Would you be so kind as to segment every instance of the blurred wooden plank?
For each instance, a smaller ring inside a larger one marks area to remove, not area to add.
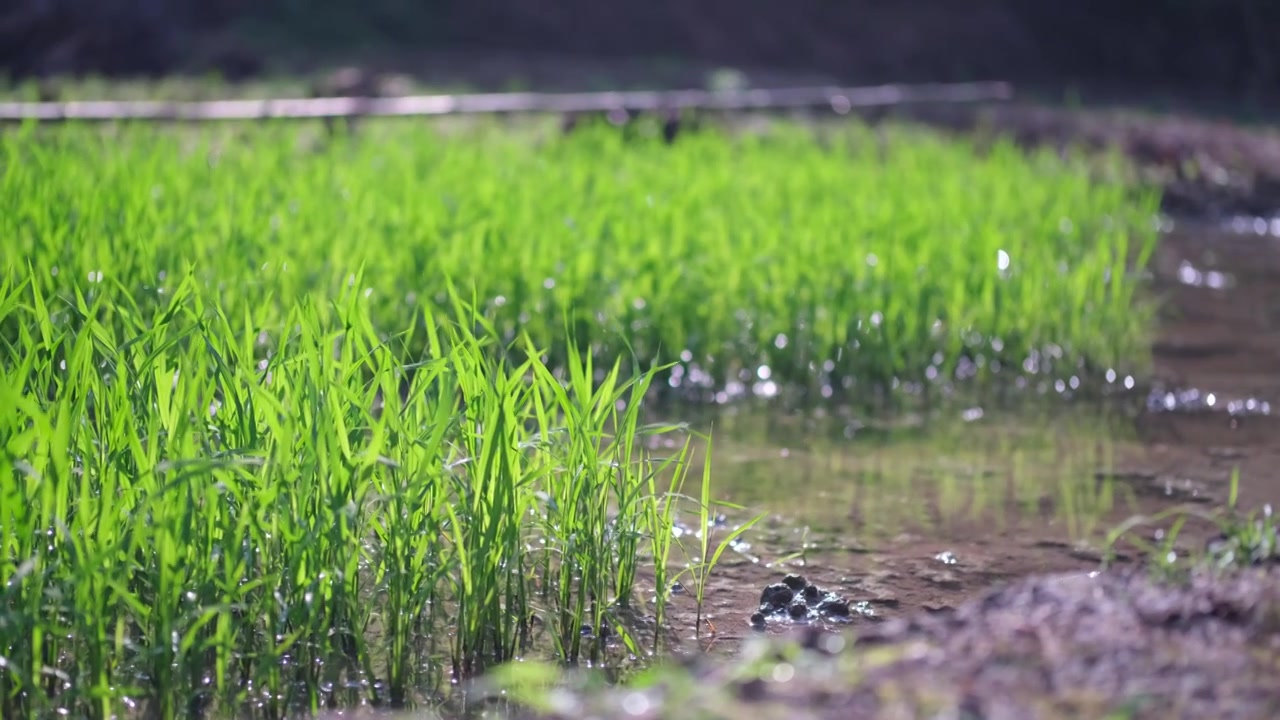
[[[637,112],[685,109],[734,110],[830,107],[837,112],[847,112],[854,108],[891,106],[906,104],[998,101],[1012,98],[1012,85],[1002,82],[948,84],[890,85],[863,87],[809,87],[723,91],[694,90],[578,93],[509,93],[388,97],[343,97],[185,102],[133,101],[0,102],[0,121],[57,121],[168,120],[185,121],[329,118],[369,116],[428,116],[481,114],[606,112],[620,110]]]

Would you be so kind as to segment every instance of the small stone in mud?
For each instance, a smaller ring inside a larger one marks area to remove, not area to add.
[[[821,597],[822,593],[817,586],[811,584],[804,587],[804,596],[805,600],[811,603],[816,601]]]
[[[760,605],[762,609],[768,608],[770,611],[779,610],[785,607],[792,601],[794,594],[791,588],[782,583],[778,583],[767,586],[762,593],[760,600]]]
[[[764,629],[766,620],[764,614],[761,612],[754,612],[750,618],[750,623],[754,629]]]
[[[796,602],[792,603],[788,609],[790,615],[794,618],[800,618],[806,616],[808,613],[808,608],[806,604],[800,600]]]
[[[847,600],[841,598],[829,596],[820,602],[817,609],[820,613],[843,617],[849,616],[849,604]]]
[[[956,564],[957,560],[956,556],[950,551],[945,551],[935,555],[934,559],[946,565],[952,565]]]
[[[808,584],[804,577],[799,575],[791,574],[784,577],[783,583],[794,592],[801,592]]]

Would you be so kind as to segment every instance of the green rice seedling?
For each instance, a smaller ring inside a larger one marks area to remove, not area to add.
[[[646,480],[650,499],[645,505],[645,526],[650,538],[654,576],[655,598],[655,625],[659,629],[666,627],[666,610],[673,583],[669,573],[676,536],[676,518],[689,466],[688,460],[691,450],[690,441],[687,437],[676,455],[662,464],[661,471],[667,466],[673,466],[668,486],[664,491],[660,491],[658,483],[659,472],[651,472]],[[661,632],[655,632],[653,640],[653,652],[659,652],[661,645]]]
[[[128,288],[148,318],[192,262],[201,291],[234,319],[249,313],[262,328],[280,324],[291,304],[306,294],[335,298],[361,274],[372,320],[378,328],[421,327],[424,307],[451,318],[447,281],[471,294],[507,349],[524,332],[559,370],[570,355],[569,336],[604,367],[631,356],[673,365],[662,377],[666,391],[727,398],[740,390],[770,395],[789,388],[859,400],[947,381],[994,382],[1020,374],[1063,380],[1114,367],[1121,373],[1141,371],[1150,310],[1132,270],[1145,264],[1155,243],[1155,196],[1096,178],[1085,160],[997,145],[985,150],[916,129],[893,127],[874,132],[856,123],[819,133],[781,122],[762,132],[694,131],[670,147],[655,138],[625,142],[603,127],[551,138],[477,122],[466,128],[370,121],[360,136],[320,141],[319,125],[271,123],[169,131],[134,126],[29,128],[0,135],[0,233],[11,239],[0,252],[4,264],[31,262],[45,292],[63,291],[69,282],[102,277]],[[418,331],[408,352],[421,352],[427,336]]]
[[[487,348],[499,338],[424,312],[422,324],[394,334],[378,329],[358,282],[329,302],[305,299],[284,309],[281,323],[265,323],[245,306],[238,317],[209,302],[194,272],[177,279],[150,316],[138,311],[138,297],[112,280],[49,295],[28,269],[8,268],[0,282],[0,324],[5,358],[0,396],[14,411],[0,418],[0,470],[13,480],[0,489],[3,526],[0,709],[5,717],[53,713],[110,717],[134,707],[162,718],[198,713],[277,716],[354,701],[403,706],[435,689],[440,674],[466,675],[537,648],[528,637],[529,618],[537,613],[555,628],[561,659],[574,659],[585,623],[601,636],[613,603],[634,593],[645,528],[656,511],[650,481],[661,472],[686,473],[683,457],[662,465],[634,449],[640,432],[664,433],[636,422],[653,371],[623,381],[616,367],[598,381],[586,358],[571,382],[563,382],[530,350],[513,362]],[[428,334],[421,359],[405,363],[420,326]],[[541,497],[573,512],[540,514]]]
[[[1179,505],[1149,516],[1140,515],[1130,518],[1109,532],[1106,545],[1109,559],[1114,556],[1114,547],[1122,539],[1132,543],[1148,556],[1153,571],[1169,576],[1180,576],[1194,564],[1206,564],[1220,569],[1274,562],[1280,558],[1280,525],[1276,522],[1270,503],[1243,515],[1238,511],[1239,468],[1232,470],[1226,506],[1213,510]],[[1204,551],[1179,554],[1175,549],[1176,542],[1188,519],[1196,519],[1218,529],[1217,537],[1210,539]],[[1136,535],[1133,531],[1157,525],[1156,537],[1161,541],[1158,547]],[[1159,525],[1170,518],[1174,519],[1168,530],[1159,529]]]
[[[713,503],[710,493],[711,481],[710,462],[704,462],[700,494],[698,501],[699,529],[696,535],[699,541],[698,554],[688,565],[686,571],[691,579],[696,605],[695,628],[695,636],[701,638],[706,587],[711,572],[718,563],[726,548],[761,519],[765,516],[760,514],[744,522],[725,534],[714,547],[710,543],[718,507],[741,510],[741,507],[730,503]],[[712,440],[708,437],[706,453],[710,456]]]
[[[1251,511],[1242,517],[1238,510],[1239,488],[1239,467],[1234,467],[1230,478],[1229,495],[1224,516],[1219,520],[1220,536],[1216,541],[1210,543],[1208,554],[1210,561],[1221,567],[1280,561],[1280,523],[1276,520],[1272,506],[1268,503],[1259,510]]]
[[[647,392],[652,373],[621,381],[618,362],[596,383],[592,358],[582,355],[572,343],[567,378],[559,379],[543,364],[533,365],[543,395],[534,405],[542,447],[558,448],[547,471],[555,478],[545,504],[543,539],[547,552],[560,558],[557,581],[547,583],[560,588],[559,613],[554,620],[554,636],[563,656],[575,661],[579,658],[584,631],[598,638],[615,626],[607,610],[629,607],[645,520],[653,511],[644,511],[644,504],[657,501],[643,496],[652,474],[636,457],[641,400]],[[565,454],[577,461],[568,465]],[[528,355],[535,356],[539,353],[530,347]],[[552,422],[562,417],[563,427]],[[601,553],[602,548],[612,548],[612,553]]]

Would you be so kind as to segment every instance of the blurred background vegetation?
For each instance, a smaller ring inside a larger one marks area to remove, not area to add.
[[[0,8],[0,70],[13,78],[68,74],[125,75],[217,74],[233,80],[357,59],[379,58],[411,73],[457,57],[525,56],[543,54],[598,59],[645,58],[655,64],[684,62],[788,70],[841,82],[938,81],[997,78],[1032,84],[1161,85],[1260,97],[1280,87],[1280,45],[1269,37],[1280,24],[1280,2],[1269,0],[1079,0],[1053,3],[1018,0],[857,0],[780,3],[775,0],[546,0],[109,0],[10,0]]]

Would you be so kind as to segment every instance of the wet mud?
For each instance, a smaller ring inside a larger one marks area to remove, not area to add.
[[[990,106],[971,107],[937,106],[893,110],[893,115],[970,135],[1008,137],[1025,146],[1065,148],[1070,146],[1094,149],[1114,148],[1136,162],[1142,178],[1161,187],[1165,211],[1181,216],[1222,218],[1238,215],[1264,219],[1280,211],[1280,134],[1273,129],[1254,127],[1203,117],[1141,113],[1125,109],[1123,102],[1114,109],[1067,109],[1023,101]]]
[[[1204,573],[1182,582],[1159,582],[1140,569],[1122,573],[1080,573],[1039,578],[1015,584],[943,615],[895,621],[861,634],[858,640],[864,649],[881,647],[900,656],[865,673],[887,679],[887,684],[850,693],[848,707],[861,716],[881,715],[895,704],[879,700],[891,686],[918,709],[942,701],[980,717],[1022,717],[1120,712],[1136,717],[1268,717],[1280,709],[1280,685],[1274,681],[1280,665],[1280,576],[1273,567],[1224,578]]]
[[[676,674],[644,690],[622,690],[577,698],[541,717],[619,717],[623,707],[631,717],[888,718],[929,717],[998,718],[1271,718],[1280,712],[1280,566],[1271,565],[1220,576],[1201,571],[1180,579],[1157,579],[1145,570],[1063,573],[1020,580],[953,609],[865,626],[854,633],[830,633],[812,627],[789,633],[787,640],[753,640],[745,645],[736,663],[691,663],[692,676]]]

